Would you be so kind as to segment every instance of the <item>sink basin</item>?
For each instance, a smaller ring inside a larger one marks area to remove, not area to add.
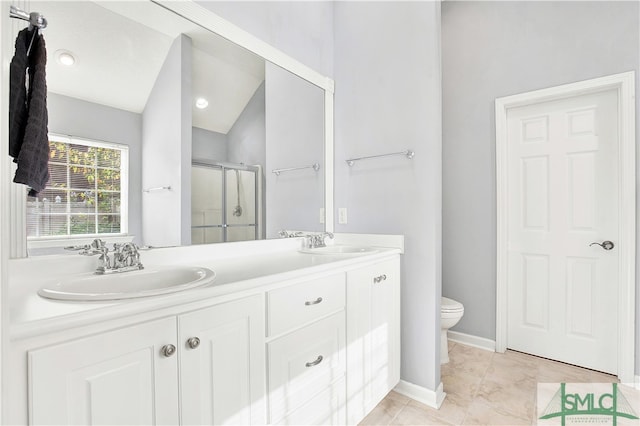
[[[53,283],[40,289],[37,293],[42,297],[59,300],[76,301],[97,301],[127,299],[172,293],[210,284],[215,278],[215,273],[207,268],[180,266],[182,267],[166,267],[150,268],[137,271],[117,273],[106,275],[98,275],[91,273],[87,273]]]
[[[343,245],[332,245],[330,246],[314,248],[307,248],[300,250],[303,253],[313,254],[328,255],[349,255],[368,254],[373,253],[377,251],[377,249],[370,247],[363,246]]]

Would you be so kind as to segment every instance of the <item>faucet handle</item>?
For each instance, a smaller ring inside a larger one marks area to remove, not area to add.
[[[122,250],[133,255],[138,254],[139,248],[135,243],[131,242],[127,242],[127,243],[122,244]]]
[[[304,236],[304,245],[308,248],[315,248],[317,239],[316,240],[315,235],[311,234],[307,234],[305,235]]]
[[[294,232],[285,230],[280,230],[278,233],[278,235],[282,238],[291,238],[305,236],[305,234],[303,232],[299,231]]]
[[[88,250],[90,249],[90,245],[86,244],[88,245],[84,245],[66,246],[65,245],[64,250],[71,251],[81,251]]]
[[[90,245],[90,248],[97,251],[102,252],[105,247],[106,249],[106,242],[100,239],[94,239]]]
[[[91,244],[64,247],[65,250],[79,251],[79,254],[89,256],[109,252],[104,241],[100,239],[94,239]]]

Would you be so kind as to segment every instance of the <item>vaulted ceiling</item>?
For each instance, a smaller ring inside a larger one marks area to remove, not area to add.
[[[48,26],[43,32],[48,51],[47,79],[48,91],[137,113],[142,112],[173,40],[181,34],[189,36],[193,43],[192,89],[193,105],[197,96],[209,100],[209,108],[203,109],[193,108],[193,126],[227,134],[255,91],[264,80],[264,60],[247,51],[149,1],[30,1],[30,10],[42,13],[48,21]],[[70,67],[60,64],[56,58],[60,51],[69,51],[76,57],[76,63]]]

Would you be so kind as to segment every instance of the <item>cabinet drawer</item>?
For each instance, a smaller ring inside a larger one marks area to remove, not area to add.
[[[345,307],[345,274],[340,274],[283,288],[268,292],[268,335],[272,336],[280,334],[290,329],[304,324],[341,309]]]
[[[327,389],[314,397],[309,401],[281,420],[278,424],[291,425],[342,425],[346,424],[345,393],[345,380],[343,378]]]
[[[269,371],[269,393],[270,419],[272,423],[278,422],[286,415],[312,399],[315,395],[329,388],[333,382],[345,375],[345,323],[344,310],[336,314],[268,343]]]

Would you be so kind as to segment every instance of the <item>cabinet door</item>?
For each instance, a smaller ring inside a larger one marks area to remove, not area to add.
[[[262,294],[181,315],[178,317],[179,329],[181,381],[181,414],[182,424],[266,424],[265,379],[265,353],[264,342],[265,326],[264,303]]]
[[[347,273],[347,405],[348,424],[359,423],[400,380],[400,275],[399,258]]]
[[[104,424],[121,425],[178,424],[178,378],[176,356],[165,357],[160,353],[165,344],[175,344],[176,332],[176,322],[174,317],[133,326],[28,352],[29,374],[30,424]]]
[[[268,343],[269,372],[270,423],[281,422],[283,417],[305,405],[318,394],[331,388],[331,384],[345,376],[345,321],[344,312],[342,311]],[[313,412],[306,417],[302,417],[300,412],[285,422],[302,421],[312,422]],[[344,395],[335,389],[324,400],[330,400]],[[332,416],[314,418],[320,422],[324,422]],[[330,415],[333,411],[331,404],[324,407]],[[343,424],[345,418],[341,418],[334,424]],[[344,404],[343,400],[334,405],[340,406]]]

